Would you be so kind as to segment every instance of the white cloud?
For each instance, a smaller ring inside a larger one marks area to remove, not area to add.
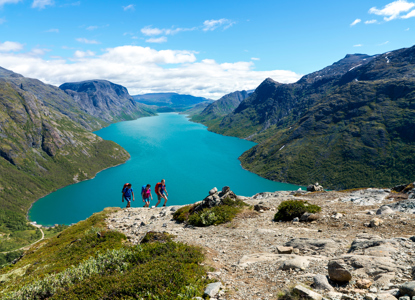
[[[17,3],[23,0],[0,0],[0,7],[1,7],[5,4],[10,4],[8,3],[12,4]]]
[[[6,22],[6,19],[4,18],[0,18],[0,25]]]
[[[409,31],[410,29],[411,28],[407,28],[406,30],[405,28],[405,31]]]
[[[389,43],[389,41],[388,41],[381,43],[376,46],[381,46],[385,45]]]
[[[90,31],[100,28],[97,26],[89,26],[85,29]]]
[[[251,60],[255,61],[259,61],[260,59],[261,58],[252,57]]]
[[[162,43],[167,42],[167,37],[163,36],[162,37],[156,38],[150,38],[146,40],[146,42],[151,43]]]
[[[357,45],[353,45],[353,47],[362,47],[364,45],[360,44],[355,44]]]
[[[204,21],[203,26],[203,31],[212,31],[218,28],[223,26],[223,28],[224,30],[229,28],[230,27],[236,23],[232,21],[227,19],[221,18],[223,19],[215,20],[208,20]]]
[[[53,29],[46,30],[45,32],[55,33],[59,33],[59,29],[51,28]]]
[[[133,10],[134,12],[135,8],[135,5],[131,4],[127,6],[123,6],[123,10],[125,11],[129,10]]]
[[[405,15],[400,18],[404,19],[407,19],[413,17],[415,17],[415,10],[412,10],[412,11]]]
[[[77,50],[76,52],[75,50],[74,57],[77,58],[82,58],[95,56],[95,53],[89,50],[85,51],[81,51]]]
[[[163,50],[157,51],[149,47],[129,46],[121,46],[119,47],[105,49],[102,55],[90,56],[86,55],[78,59],[67,61],[63,59],[45,59],[27,54],[5,53],[0,56],[0,65],[28,77],[36,78],[50,84],[59,85],[65,82],[72,82],[98,78],[108,80],[127,87],[131,95],[150,92],[176,92],[217,99],[226,94],[236,90],[255,89],[265,78],[270,77],[279,82],[286,83],[297,81],[301,76],[291,71],[283,70],[255,71],[253,62],[218,63],[214,60],[208,59],[197,61],[195,52],[180,50]]]
[[[101,44],[98,41],[94,40],[89,40],[85,38],[78,38],[75,40],[81,43],[90,44]]]
[[[173,35],[179,33],[179,32],[192,31],[197,29],[197,27],[189,28],[172,28],[168,29],[164,28],[163,29],[155,28],[151,27],[153,26],[147,26],[143,28],[142,27],[141,31],[144,35],[149,36],[166,35]]]
[[[17,42],[6,41],[3,43],[0,42],[0,52],[14,52],[22,50],[24,46],[22,46],[24,45]]]
[[[36,8],[43,9],[47,6],[49,6],[54,5],[54,1],[52,0],[34,0],[32,4],[32,8]]]
[[[360,20],[362,19],[357,19],[351,23],[350,26],[354,26],[362,21]]]
[[[409,10],[415,6],[415,3],[409,2],[405,0],[398,0],[388,4],[382,9],[377,9],[376,7],[372,7],[369,11],[369,13],[378,15],[383,16],[385,21],[390,21],[394,19],[399,18],[401,13],[409,11]]]
[[[373,19],[371,20],[366,21],[363,23],[368,24],[372,24],[377,23],[377,20]]]

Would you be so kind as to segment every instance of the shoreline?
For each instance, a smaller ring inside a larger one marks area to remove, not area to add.
[[[113,168],[122,165],[126,163],[131,159],[131,154],[129,159],[128,159],[124,162],[113,166],[107,167],[96,172],[93,177],[89,178],[76,182],[68,184],[58,188],[55,190],[44,195],[33,202],[31,204],[29,208],[26,213],[26,217],[27,221],[32,222],[29,217],[29,212],[35,203],[41,199],[55,192],[60,189],[82,182],[94,179],[99,173],[111,168]]]

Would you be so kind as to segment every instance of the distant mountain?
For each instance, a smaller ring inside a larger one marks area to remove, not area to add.
[[[138,102],[151,106],[155,106],[158,112],[163,112],[184,111],[193,107],[197,104],[208,101],[213,101],[202,97],[197,97],[189,95],[185,95],[174,93],[148,93],[150,94],[137,95],[133,96],[134,100]]]
[[[239,106],[239,104],[251,94],[244,90],[245,91],[237,91],[226,95],[219,99],[220,100],[215,101],[206,107],[203,111],[196,115],[193,114],[192,121],[199,122],[211,127],[216,125],[222,118],[224,116],[230,113]]]
[[[281,84],[267,78],[260,86],[231,113],[224,117],[215,131],[225,134],[248,138],[260,143],[240,156],[243,167],[268,179],[305,185],[316,181],[331,189],[340,189],[373,186],[386,187],[405,182],[411,182],[415,180],[412,170],[415,166],[415,46],[374,56],[359,55],[349,55],[331,66],[305,76],[294,84]]]
[[[126,120],[132,120],[140,117],[153,115],[153,113],[142,105],[137,104],[129,94],[126,88],[120,85],[104,80],[89,80],[80,82],[66,83],[62,84],[59,88],[72,97],[82,110],[87,113],[108,123]]]
[[[200,114],[206,107],[210,105],[213,101],[206,101],[197,104],[191,108],[186,110],[180,113],[184,114],[188,114],[186,115],[192,116]]]

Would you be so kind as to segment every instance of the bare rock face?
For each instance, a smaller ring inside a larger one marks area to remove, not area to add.
[[[284,246],[296,248],[303,251],[307,250],[308,251],[315,251],[321,253],[334,253],[338,247],[338,245],[334,240],[330,239],[318,239],[306,238],[300,237],[302,238],[295,238],[284,244],[286,245]]]
[[[352,275],[350,271],[349,272],[348,267],[343,261],[339,260],[330,260],[328,264],[328,271],[330,279],[336,282],[348,282],[352,279]]]
[[[307,186],[307,191],[312,192],[320,191],[324,191],[324,189],[318,182],[313,185],[313,184]]]

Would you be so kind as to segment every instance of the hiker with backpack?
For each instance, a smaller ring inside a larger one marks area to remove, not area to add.
[[[122,202],[124,202],[124,198],[127,202],[127,204],[126,208],[129,208],[131,203],[131,195],[133,199],[134,202],[135,200],[134,193],[132,188],[130,187],[133,186],[129,183],[126,183],[123,188],[122,193],[123,194],[122,198]]]
[[[167,199],[168,193],[166,189],[165,181],[163,178],[160,183],[159,181],[156,185],[155,189],[158,199],[158,201],[156,205],[155,204],[156,208],[160,203],[162,197],[163,198],[165,199],[163,206],[166,206],[166,203],[168,199],[168,197]]]
[[[142,194],[143,202],[145,202],[145,205],[142,207],[149,207],[150,203],[150,197],[152,201],[153,200],[150,187],[152,186],[149,184],[145,185],[147,186],[142,186]]]

